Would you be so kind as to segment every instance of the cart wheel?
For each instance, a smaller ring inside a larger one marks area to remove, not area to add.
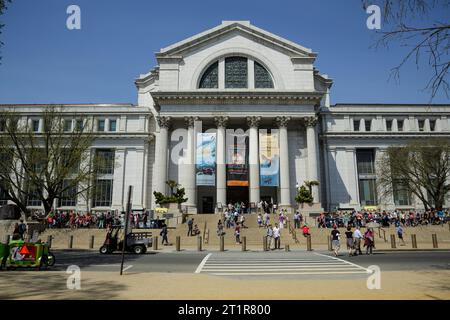
[[[105,254],[109,253],[108,247],[104,245],[100,247],[99,251],[101,254]]]
[[[54,254],[49,252],[49,254],[47,258],[47,266],[51,266],[50,267],[54,265],[56,261]]]
[[[143,254],[145,249],[144,248],[143,246],[137,245],[138,246],[134,246],[133,249],[134,253],[137,254]]]

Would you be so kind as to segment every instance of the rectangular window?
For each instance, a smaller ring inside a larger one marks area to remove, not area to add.
[[[110,120],[109,123],[109,131],[112,132],[116,132],[117,126],[117,120]]]
[[[77,119],[75,125],[75,130],[78,131],[78,132],[83,130],[84,128],[84,121],[81,119]]]
[[[39,191],[36,189],[31,188],[33,187],[29,187],[28,189],[27,206],[41,206],[42,204],[42,203],[39,197]]]
[[[8,200],[7,201],[6,191],[4,191],[4,189],[0,187],[0,205],[6,205]]]
[[[71,132],[72,130],[72,120],[68,119],[65,119],[64,122],[64,132]]]
[[[371,131],[371,127],[372,121],[371,119],[369,120],[365,120],[365,131]]]
[[[247,88],[248,84],[247,85],[248,71],[248,65],[247,58],[243,57],[226,57],[225,60],[225,88]]]
[[[353,123],[354,131],[360,131],[360,120],[353,120]]]
[[[404,121],[402,120],[398,120],[397,123],[398,127],[398,131],[403,131]]]
[[[72,207],[76,206],[77,200],[77,187],[75,186],[70,186],[67,190],[62,193],[62,197],[59,201],[59,206],[62,207]],[[67,188],[70,184],[70,180],[65,180],[63,183],[63,188]]]
[[[101,119],[97,121],[97,131],[102,132],[106,131],[105,130],[105,120],[103,119]]]
[[[391,120],[386,120],[386,127],[387,131],[392,131],[392,125],[393,121]]]
[[[360,179],[359,182],[359,189],[361,206],[372,206],[377,204],[376,182],[376,180],[374,179]]]
[[[96,152],[96,159],[97,173],[105,175],[106,174],[113,174],[114,172],[115,155],[115,151],[114,150],[106,149],[97,149]]]
[[[356,151],[357,165],[359,185],[360,204],[363,206],[370,205],[377,205],[376,175],[375,177],[375,153],[373,149],[361,149]]]
[[[393,191],[394,201],[395,205],[400,206],[406,206],[411,204],[411,194],[406,185],[400,181],[394,181],[393,186]]]
[[[436,127],[436,120],[435,121],[434,119],[429,121],[430,123],[430,131],[435,131]]]
[[[4,132],[6,129],[6,120],[4,119],[0,119],[0,132]]]
[[[112,197],[113,180],[108,179],[100,179],[96,181],[94,191],[94,196],[93,207],[111,207]]]
[[[39,132],[39,120],[32,120],[32,131],[35,132]]]
[[[419,131],[423,132],[421,131],[424,131],[425,120],[418,120],[419,130]]]

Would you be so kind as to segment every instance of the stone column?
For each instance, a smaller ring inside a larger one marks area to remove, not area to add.
[[[217,178],[216,187],[216,202],[221,204],[225,208],[227,204],[226,197],[226,126],[228,121],[228,117],[220,116],[222,117],[215,117],[214,120],[216,124],[217,128],[217,132],[216,143],[217,143],[216,150],[216,180]]]
[[[155,144],[155,156],[154,179],[155,191],[160,192],[166,195],[167,187],[166,182],[168,178],[168,152],[169,154],[168,145],[168,135],[170,124],[171,117],[166,116],[158,116],[157,120],[159,127],[159,131],[157,134]]]
[[[183,167],[186,171],[184,185],[182,185],[186,191],[186,196],[188,199],[185,205],[187,208],[189,213],[197,213],[196,173],[196,168],[195,164],[196,156],[196,139],[195,122],[200,119],[197,117],[185,117],[185,122],[188,129],[187,134],[187,159],[185,159],[185,164]]]
[[[250,128],[249,133],[249,202],[254,202],[255,206],[260,200],[260,185],[259,162],[259,149],[258,132],[258,128],[261,118],[262,117],[256,116],[247,117],[247,122]]]
[[[276,122],[279,129],[279,148],[280,166],[279,170],[280,178],[280,206],[285,207],[291,207],[290,194],[290,187],[289,164],[288,136],[287,125],[291,117],[282,117],[276,117]]]
[[[305,120],[307,135],[307,140],[308,162],[308,178],[310,181],[314,180],[318,181],[319,156],[318,147],[316,140],[317,131],[316,128],[318,121],[318,117],[306,117]],[[312,186],[312,192],[314,203],[320,203],[319,192],[319,186]]]

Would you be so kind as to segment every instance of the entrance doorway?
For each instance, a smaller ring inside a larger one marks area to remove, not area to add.
[[[238,203],[243,202],[247,205],[248,205],[249,197],[249,188],[247,187],[236,186],[234,187],[228,187],[227,190],[227,205],[230,203],[235,204],[233,203],[240,202]]]
[[[202,212],[200,213],[206,213],[210,214],[214,213],[214,208],[213,197],[209,196],[206,196],[202,197]]]

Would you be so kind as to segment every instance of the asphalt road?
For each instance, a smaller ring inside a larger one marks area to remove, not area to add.
[[[278,252],[240,252],[236,251],[218,252],[206,252],[184,251],[185,252],[171,253],[162,252],[156,253],[147,253],[143,255],[125,254],[125,272],[130,273],[162,272],[167,273],[208,273],[219,276],[247,277],[280,277],[284,275],[288,278],[293,277],[311,277],[318,276],[327,278],[332,277],[367,277],[367,267],[373,265],[378,265],[382,271],[405,271],[446,270],[450,269],[450,252],[437,251],[403,252],[378,252],[372,255],[366,255],[351,257],[342,254],[336,259],[327,251],[309,252],[304,251]],[[56,256],[56,264],[51,270],[64,271],[71,265],[76,265],[85,271],[120,272],[121,254],[102,255],[96,252],[79,250],[59,250],[54,252]]]

